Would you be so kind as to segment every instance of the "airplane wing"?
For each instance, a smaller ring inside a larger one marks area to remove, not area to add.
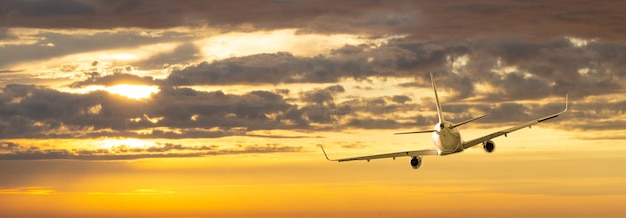
[[[419,150],[411,151],[398,152],[392,153],[363,156],[347,158],[337,159],[329,159],[323,147],[320,145],[325,156],[327,160],[331,161],[346,162],[344,161],[366,160],[368,161],[372,159],[393,158],[406,156],[410,156],[412,157],[416,156],[435,155],[439,155],[439,151],[436,149]]]
[[[480,137],[463,143],[464,150],[465,149],[466,149],[473,146],[487,141],[494,138],[504,135],[506,136],[507,134],[518,130],[526,127],[530,127],[531,126],[550,119],[558,117],[561,114],[566,112],[568,108],[568,97],[566,94],[566,99],[565,108],[563,111],[538,119],[533,120],[523,123],[517,125],[509,128]]]

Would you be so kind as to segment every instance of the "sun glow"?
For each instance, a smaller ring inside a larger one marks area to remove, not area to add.
[[[249,55],[261,53],[272,53],[282,51],[287,51],[292,54],[300,56],[313,56],[326,53],[333,49],[341,47],[345,45],[356,45],[370,42],[358,35],[342,34],[325,35],[317,34],[298,33],[296,29],[280,29],[282,30],[249,32],[238,32],[223,34],[202,39],[194,42],[195,45],[201,48],[201,52],[205,60],[218,60],[233,57]],[[317,46],[309,46],[313,44]]]
[[[147,141],[139,139],[133,138],[128,138],[112,139],[108,138],[110,139],[104,139],[101,141],[97,143],[97,147],[105,149],[114,149],[123,147],[126,148],[144,148],[151,147],[156,145],[156,143],[151,141]]]
[[[142,99],[150,97],[151,94],[159,92],[159,88],[156,86],[139,85],[119,84],[121,85],[116,85],[104,88],[104,90],[108,91],[109,93],[121,95],[129,98],[138,99]]]
[[[112,94],[115,94],[138,100],[148,98],[153,94],[158,93],[160,90],[158,86],[150,85],[141,85],[121,84],[110,86],[92,85],[81,88],[60,88],[59,90],[64,92],[71,93],[76,93],[83,94],[95,91],[102,90],[106,91]]]

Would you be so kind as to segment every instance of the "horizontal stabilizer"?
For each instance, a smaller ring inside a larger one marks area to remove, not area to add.
[[[482,118],[487,116],[487,114],[474,118],[458,123],[453,125],[452,128],[454,128],[468,123]]]
[[[413,134],[426,133],[430,133],[434,131],[435,130],[425,130],[423,131],[416,131],[408,132],[394,133],[394,135],[409,134]]]

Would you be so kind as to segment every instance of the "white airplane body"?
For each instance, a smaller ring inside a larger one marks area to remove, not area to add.
[[[410,162],[412,167],[415,169],[419,168],[421,164],[421,156],[432,155],[446,155],[461,152],[475,145],[482,143],[484,150],[490,153],[495,149],[495,144],[490,139],[501,136],[526,127],[530,127],[541,122],[557,117],[561,114],[566,112],[568,108],[568,101],[566,96],[565,110],[542,118],[522,123],[504,130],[496,132],[468,141],[462,141],[460,133],[457,127],[487,116],[485,115],[461,122],[456,124],[445,120],[442,114],[441,106],[439,101],[433,76],[430,74],[432,84],[436,102],[439,122],[434,126],[433,130],[396,133],[397,134],[432,133],[432,137],[435,148],[431,149],[398,152],[365,156],[337,159],[329,159],[323,147],[320,145],[325,156],[330,161],[336,161],[341,162],[359,160],[365,160],[370,161],[371,159],[392,158],[407,156],[412,157]]]

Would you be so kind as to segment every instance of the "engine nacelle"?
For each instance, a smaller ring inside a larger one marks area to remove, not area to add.
[[[490,140],[485,142],[484,141],[483,146],[484,150],[489,153],[493,152],[495,148],[495,143],[492,141]]]
[[[421,157],[417,156],[416,157],[412,157],[412,160],[411,158],[410,163],[413,169],[418,169],[421,165]]]

